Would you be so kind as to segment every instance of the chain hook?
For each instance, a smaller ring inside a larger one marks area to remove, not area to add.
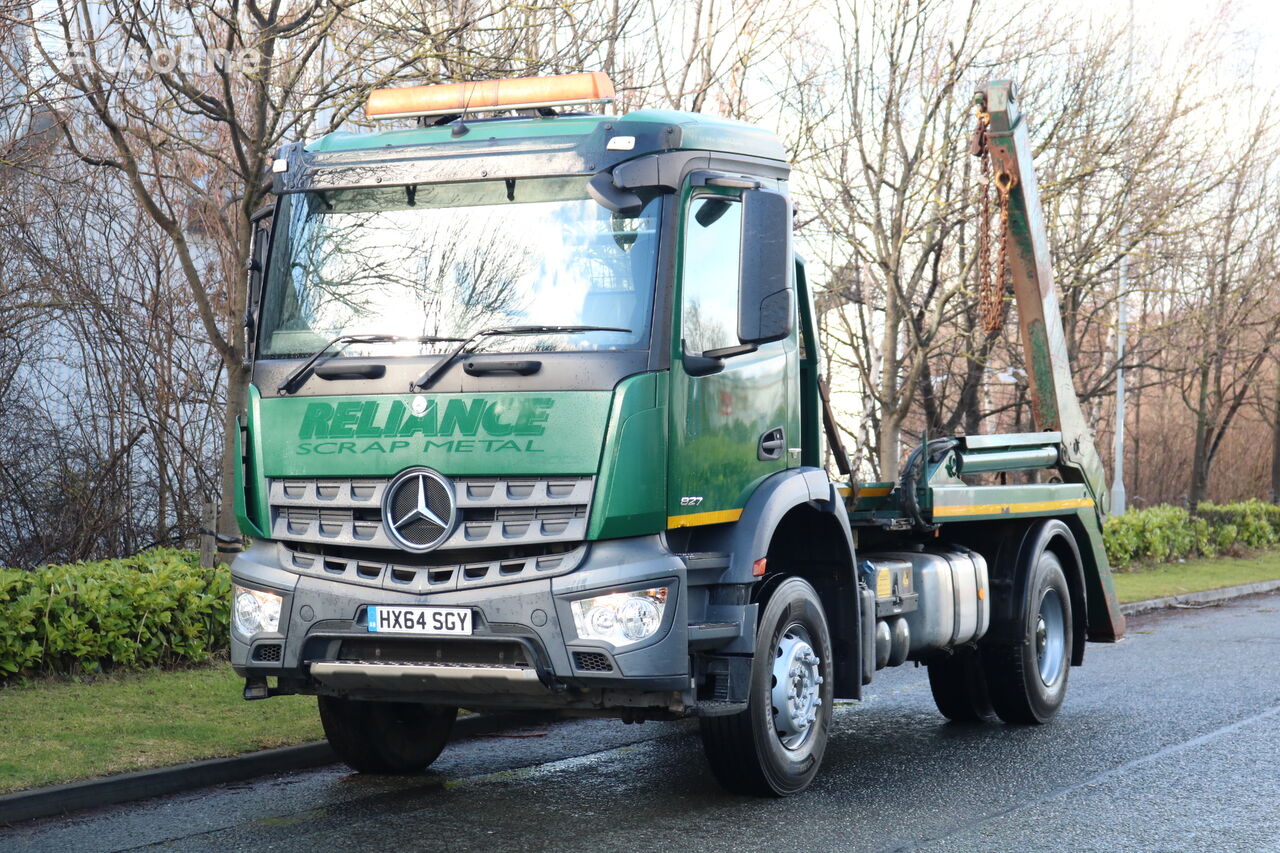
[[[988,139],[990,115],[985,109],[985,99],[980,96],[975,106],[976,126],[970,145],[970,153],[980,158],[980,170],[982,174],[979,217],[978,262],[978,307],[983,329],[986,334],[995,334],[1002,328],[1004,320],[1004,287],[1007,265],[1008,211],[1009,192],[1016,182],[1010,173],[1001,170],[992,181],[992,159]],[[999,191],[1001,230],[998,262],[993,270],[991,252],[991,198],[993,186]],[[996,269],[1000,278],[996,282]]]

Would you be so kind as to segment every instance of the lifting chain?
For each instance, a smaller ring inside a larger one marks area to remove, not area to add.
[[[1005,316],[1005,284],[1008,274],[1009,208],[1009,194],[1016,181],[1008,172],[1001,171],[992,178],[992,160],[987,137],[990,115],[985,111],[983,102],[979,102],[976,108],[977,123],[970,149],[971,154],[980,158],[981,186],[979,202],[978,275],[978,306],[982,328],[986,334],[995,334],[1003,327]],[[997,262],[993,267],[991,255],[991,196],[993,185],[998,195],[1000,230]]]

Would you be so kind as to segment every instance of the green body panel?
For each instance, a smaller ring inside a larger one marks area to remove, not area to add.
[[[235,449],[237,458],[243,460],[243,465],[235,465],[234,498],[234,509],[240,530],[246,536],[262,539],[270,538],[264,532],[268,527],[269,511],[265,477],[262,472],[262,431],[259,427],[260,392],[251,384],[248,389],[246,405],[246,431],[249,438],[249,448],[244,448],[239,429],[235,434]]]
[[[675,517],[742,508],[755,487],[764,477],[788,467],[787,452],[779,460],[761,461],[757,458],[757,444],[764,431],[782,426],[791,441],[797,412],[788,408],[788,360],[782,342],[762,346],[758,352],[728,359],[723,372],[694,378],[684,372],[678,359],[672,370],[670,431],[668,516]],[[681,498],[701,500],[682,503]]]
[[[1054,483],[980,486],[958,485],[935,485],[928,490],[928,502],[922,501],[922,506],[931,509],[933,522],[972,521],[1014,517],[1033,517],[1073,515],[1079,510],[1079,506],[1064,506],[1065,503],[1084,502],[1091,508],[1092,500],[1084,484]]]
[[[860,482],[856,490],[851,488],[842,489],[852,520],[864,513],[870,514],[889,507],[890,503],[889,494],[896,483],[886,481]]]
[[[1103,537],[1097,514],[1093,509],[1086,508],[1078,511],[1076,516],[1082,529],[1086,532],[1085,542],[1078,542],[1085,565],[1085,581],[1086,607],[1088,615],[1088,638],[1093,641],[1114,642],[1122,636],[1124,629],[1124,622],[1105,550]]]
[[[777,160],[786,160],[785,148],[774,133],[740,122],[708,115],[662,110],[642,110],[621,116],[601,115],[519,119],[472,124],[472,133],[457,137],[453,136],[453,126],[401,129],[370,133],[340,131],[328,134],[306,146],[309,152],[328,153],[426,145],[472,145],[479,140],[505,141],[560,137],[586,137],[604,123],[652,124],[656,129],[675,126],[680,129],[678,149],[721,151]]]
[[[666,486],[668,373],[643,373],[624,380],[615,391],[587,536],[588,540],[646,535],[659,532],[666,527]]]
[[[1033,373],[1039,376],[1052,376],[1053,364],[1048,335],[1043,321],[1037,319],[1030,322],[1027,327],[1027,349],[1030,353]],[[1046,395],[1038,399],[1037,423],[1056,425],[1061,423],[1061,419],[1056,396]]]
[[[675,125],[681,129],[680,149],[720,151],[775,160],[787,160],[785,147],[773,132],[739,121],[699,113],[695,114],[669,110],[648,109],[626,114],[619,119],[628,122],[648,122],[657,125]]]
[[[412,414],[413,395],[394,395],[263,399],[259,402],[262,473],[269,477],[389,477],[412,465],[427,465],[449,476],[530,475],[594,475],[597,469],[612,392],[606,391],[508,392],[477,394],[423,394],[428,409],[420,416]]]

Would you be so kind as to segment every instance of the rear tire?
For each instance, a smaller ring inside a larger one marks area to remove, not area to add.
[[[981,653],[994,712],[1007,723],[1026,724],[1041,724],[1049,721],[1057,712],[1065,698],[1073,640],[1071,600],[1061,560],[1052,552],[1047,550],[1038,555],[1027,583],[1028,593],[1020,608],[1019,641],[1014,644],[994,643],[982,646]]]
[[[707,758],[718,781],[731,792],[764,796],[784,796],[800,792],[809,785],[819,769],[828,739],[834,691],[831,641],[824,610],[813,587],[802,578],[789,577],[776,586],[763,607],[757,632],[748,708],[738,714],[700,718],[701,734]]]
[[[437,758],[448,741],[457,712],[455,707],[439,707],[407,702],[377,702],[322,696],[319,700],[319,712],[325,734],[331,746],[343,762],[358,772],[382,774],[407,774],[423,770]]]
[[[959,723],[982,723],[994,721],[996,717],[987,686],[985,674],[979,654],[975,648],[962,648],[945,658],[929,663],[927,667],[931,690],[939,712],[952,721]]]

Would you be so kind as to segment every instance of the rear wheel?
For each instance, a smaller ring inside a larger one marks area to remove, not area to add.
[[[995,717],[979,653],[974,648],[962,648],[945,658],[929,663],[927,669],[931,689],[938,711],[955,723],[975,723],[993,721]]]
[[[783,796],[799,792],[810,784],[820,765],[827,742],[833,702],[832,649],[824,610],[812,586],[801,578],[783,579],[764,605],[757,633],[748,709],[733,715],[701,718],[701,736],[714,775],[725,788],[738,793]]]
[[[1021,607],[1019,641],[1014,644],[992,644],[983,646],[981,654],[993,708],[1001,719],[1009,723],[1041,724],[1055,715],[1064,700],[1070,667],[1070,656],[1073,642],[1071,600],[1061,561],[1052,551],[1044,551],[1038,556],[1028,579],[1028,597]]]
[[[457,712],[455,707],[439,707],[407,702],[377,702],[322,696],[319,700],[320,719],[328,741],[341,760],[357,771],[366,773],[401,774],[417,772],[429,766],[440,754],[448,740]]]

